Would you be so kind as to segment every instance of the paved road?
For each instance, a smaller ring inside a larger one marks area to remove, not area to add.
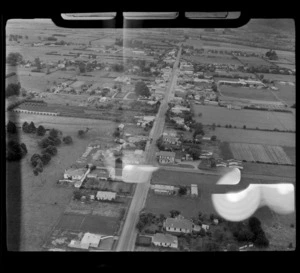
[[[130,206],[116,250],[117,251],[133,251],[137,234],[135,226],[138,220],[139,214],[143,207],[144,207],[148,191],[150,187],[150,179],[145,183],[137,184],[135,192]],[[161,105],[157,114],[154,124],[150,133],[150,138],[153,139],[152,143],[148,142],[146,148],[146,163],[150,165],[157,165],[155,155],[157,149],[155,144],[157,139],[159,138],[163,131],[165,120],[165,114],[168,108],[168,102],[172,96],[172,92],[177,81],[178,67],[181,54],[181,46],[177,56],[176,62],[175,62],[173,67],[173,71],[169,80],[169,84],[166,92],[164,100],[162,100]]]

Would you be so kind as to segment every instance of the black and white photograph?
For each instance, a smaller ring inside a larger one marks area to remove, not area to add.
[[[16,18],[7,20],[5,27],[5,89],[2,96],[5,101],[6,189],[6,245],[8,251],[27,252],[241,252],[296,251],[296,214],[295,209],[296,153],[295,21],[291,18],[252,18],[244,25],[237,27],[159,27],[135,26],[93,28],[61,27],[50,18]],[[114,13],[63,13],[61,19],[69,22],[84,20],[110,20]],[[185,12],[185,16],[193,20],[226,18],[233,21],[240,13]],[[177,16],[170,12],[152,13],[123,12],[124,19],[151,20],[157,16]]]

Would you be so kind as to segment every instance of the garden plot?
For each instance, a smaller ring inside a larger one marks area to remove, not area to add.
[[[235,143],[230,143],[230,147],[232,151],[234,158],[240,160],[244,160],[254,162],[274,163],[281,164],[292,164],[291,161],[282,148],[282,147],[278,146],[262,145],[255,144]]]

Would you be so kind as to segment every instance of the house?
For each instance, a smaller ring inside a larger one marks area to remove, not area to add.
[[[96,196],[97,200],[115,200],[116,198],[116,194],[115,192],[103,191],[97,191],[97,195]]]
[[[86,249],[89,249],[87,248],[92,247],[97,248],[99,245],[101,237],[101,235],[89,233],[87,233],[89,232],[85,233],[80,242],[81,246]]]
[[[202,224],[201,228],[205,230],[206,231],[210,230],[209,229],[209,225],[203,224]]]
[[[176,137],[168,136],[163,135],[163,142],[169,144],[176,145],[180,144],[179,138]]]
[[[218,219],[214,219],[213,222],[215,225],[218,225],[219,221]]]
[[[156,185],[152,185],[151,187],[154,191],[155,193],[160,194],[164,194],[169,195],[173,194],[175,190],[174,186],[170,185],[166,185],[154,184]]]
[[[179,218],[167,218],[164,223],[164,228],[167,229],[165,230],[170,232],[185,233],[191,233],[193,229],[193,224],[190,220]]]
[[[205,140],[210,141],[211,139],[211,137],[204,137],[206,136],[202,137],[202,140]],[[207,155],[208,155],[208,154],[207,153]]]
[[[152,237],[152,243],[156,246],[169,247],[174,248],[178,248],[178,241],[177,237],[169,234],[157,233]]]
[[[74,169],[76,168],[72,168],[65,170],[64,175],[64,179],[79,180],[81,180],[84,176],[86,172],[86,169],[84,168]]]
[[[163,164],[170,163],[174,163],[175,161],[175,154],[176,156],[175,152],[174,152],[161,151],[156,153],[156,157],[157,157],[160,163],[165,163]]]
[[[191,184],[191,196],[193,196],[197,197],[198,195],[198,189],[197,184]]]
[[[118,126],[119,130],[123,130],[124,128],[124,124],[121,124]]]

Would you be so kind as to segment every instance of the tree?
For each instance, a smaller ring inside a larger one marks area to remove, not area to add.
[[[179,195],[181,196],[186,194],[187,192],[187,188],[184,186],[180,186],[178,192]]]
[[[78,133],[78,137],[83,137],[85,133],[84,132],[83,130],[79,130]]]
[[[66,144],[72,144],[73,142],[72,137],[70,136],[66,136],[63,138],[63,142]]]
[[[44,153],[41,157],[41,158],[43,165],[46,165],[50,162],[51,158],[51,154],[47,153]]]
[[[220,248],[219,244],[218,244],[214,242],[207,242],[206,244],[205,242],[204,249],[206,251],[219,251],[220,249]]]
[[[6,60],[7,63],[13,66],[15,66],[22,62],[23,58],[21,54],[20,53],[16,53],[13,52],[9,53],[9,54]]]
[[[250,231],[246,229],[241,229],[243,230],[238,231],[238,233],[236,237],[239,242],[245,242],[243,241],[249,242],[247,241],[252,241],[254,237],[254,234]]]
[[[6,157],[8,161],[17,161],[21,159],[27,154],[27,148],[25,144],[23,143],[19,144],[18,142],[14,140],[10,140],[8,143],[7,148],[7,153]]]
[[[204,135],[203,127],[202,123],[195,123],[194,128],[193,138],[194,138],[199,134]]]
[[[53,156],[57,154],[57,148],[55,146],[49,145],[49,146],[45,148],[42,152],[43,154],[47,153]]]
[[[31,122],[28,127],[28,133],[36,133],[36,128],[34,123],[32,122]]]
[[[79,69],[80,73],[85,73],[86,71],[86,67],[84,63],[82,62],[80,62],[79,65]]]
[[[176,210],[171,210],[170,213],[171,218],[174,218],[178,216],[179,214],[180,216],[180,211]]]
[[[225,238],[225,236],[224,232],[220,229],[217,229],[215,230],[213,235],[217,242],[223,242]]]
[[[28,128],[29,124],[25,121],[22,126],[22,128],[23,132],[28,133]]]
[[[6,128],[7,132],[7,133],[12,134],[16,134],[17,132],[17,128],[15,124],[16,123],[14,123],[11,121],[9,121]]]
[[[149,90],[149,89],[144,82],[140,81],[138,82],[137,82],[135,86],[135,90],[134,90],[137,96],[140,96],[149,97],[151,94]]]
[[[192,156],[193,160],[199,160],[199,158],[201,154],[201,149],[199,148],[200,149],[196,148],[198,149],[193,148],[189,148],[188,151],[188,153]]]
[[[41,125],[37,128],[36,132],[38,136],[44,136],[46,132],[46,129]]]
[[[202,238],[203,237],[206,235],[205,229],[201,228],[199,234]]]
[[[261,224],[260,220],[256,217],[252,216],[254,217],[250,217],[248,221],[248,224],[251,231],[255,234],[257,234],[261,229]]]
[[[216,166],[216,160],[214,158],[210,158],[210,164],[211,168],[215,168]]]
[[[31,165],[34,167],[36,167],[41,161],[42,163],[41,155],[37,154],[33,154],[30,160],[31,161]]]
[[[246,125],[245,126],[244,124],[243,129],[246,129]]]
[[[14,84],[16,83],[11,83],[9,84],[8,84],[6,88],[5,95],[6,97],[15,96],[13,95],[18,96],[20,95],[20,91],[21,87],[20,83]]]
[[[211,138],[212,141],[216,141],[217,138],[214,134]]]
[[[39,70],[43,67],[41,67],[41,62],[38,56],[37,58],[35,58],[34,62],[37,69]]]
[[[52,128],[49,132],[49,136],[51,136],[53,138],[57,138],[59,134],[59,131],[56,129]]]
[[[267,239],[265,234],[263,230],[261,230],[256,236],[256,238],[254,242],[255,245],[259,247],[268,247],[269,245],[269,240]]]
[[[121,134],[119,130],[118,129],[117,127],[113,134],[114,137],[116,138],[120,137],[120,133]]]

